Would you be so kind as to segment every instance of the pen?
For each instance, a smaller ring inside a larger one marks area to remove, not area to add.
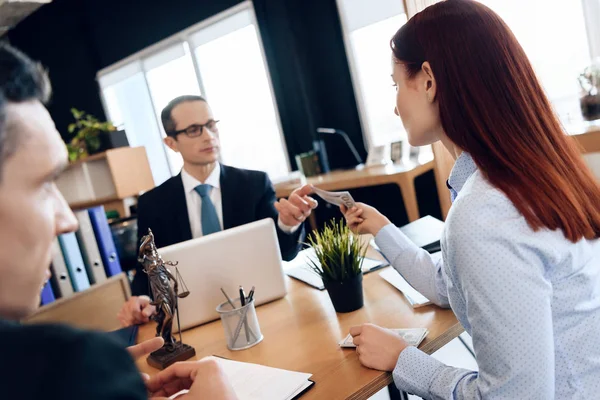
[[[242,307],[246,305],[246,300],[244,290],[242,286],[240,284],[239,288],[239,292],[241,305]]]
[[[244,325],[247,343],[249,343],[250,340],[249,335],[249,329],[247,320],[246,313],[242,313],[242,317],[244,320]],[[246,304],[246,300],[244,290],[242,286],[240,285],[239,289],[240,295],[240,300],[243,308]]]
[[[235,310],[235,306],[234,304],[230,298],[224,290],[223,288],[220,288],[221,292],[223,293],[226,298],[228,303],[229,303],[233,310],[234,308]]]
[[[247,302],[249,303],[250,302],[253,300],[254,292],[255,292],[255,288],[256,287],[252,286],[251,291],[249,293]]]

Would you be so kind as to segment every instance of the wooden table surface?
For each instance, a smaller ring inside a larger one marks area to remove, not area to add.
[[[286,277],[289,292],[284,298],[258,307],[257,314],[264,340],[252,348],[241,351],[231,351],[227,349],[224,336],[224,330],[219,320],[183,332],[183,341],[196,349],[196,360],[211,354],[231,359],[313,374],[314,386],[302,396],[302,400],[317,399],[367,399],[392,382],[391,374],[366,368],[359,363],[354,349],[341,349],[337,343],[347,335],[350,327],[368,322],[390,328],[429,328],[429,334],[419,348],[430,354],[457,337],[464,330],[451,310],[430,306],[413,310],[399,291],[382,279],[377,271],[364,276],[364,307],[352,313],[336,314],[326,291],[320,291],[295,280]],[[154,324],[148,324],[140,328],[139,341],[151,338],[155,332]],[[158,371],[148,365],[145,360],[139,360],[140,370],[151,375]],[[370,248],[368,256],[379,259],[380,255]]]

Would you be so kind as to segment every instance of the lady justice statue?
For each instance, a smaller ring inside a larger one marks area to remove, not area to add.
[[[195,349],[181,341],[181,331],[179,342],[172,336],[172,329],[175,313],[178,317],[178,298],[188,297],[189,293],[178,272],[175,278],[167,268],[167,266],[176,266],[178,262],[163,261],[156,248],[152,231],[148,228],[148,235],[144,236],[140,245],[138,261],[142,264],[144,273],[148,275],[151,292],[154,300],[151,304],[156,306],[156,312],[151,318],[157,322],[156,336],[160,336],[165,340],[162,348],[150,354],[147,360],[150,365],[156,368],[163,369],[176,362],[188,359],[195,355]],[[179,294],[179,283],[179,279],[184,290]]]

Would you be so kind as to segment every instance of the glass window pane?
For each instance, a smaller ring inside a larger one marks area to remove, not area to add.
[[[590,62],[590,51],[581,1],[547,0],[478,0],[498,13],[512,30],[527,54],[541,82],[561,119],[567,124],[581,119],[578,100],[580,93],[577,77]],[[536,15],[535,23],[532,23],[531,15]]]
[[[109,119],[118,127],[125,129],[129,143],[132,147],[139,146],[145,146],[155,184],[160,184],[172,176],[171,174],[165,153],[160,132],[154,114],[153,108],[143,74],[140,72],[124,80],[106,87],[102,91]]]
[[[590,62],[590,49],[585,18],[581,1],[547,0],[479,0],[497,12],[507,23],[525,50],[556,111],[565,124],[577,123],[581,120],[579,104],[580,89],[576,78]],[[379,11],[357,12],[364,4],[355,0],[338,0],[349,40],[354,81],[361,107],[363,123],[370,137],[371,144],[381,144],[405,137],[405,133],[398,118],[393,115],[394,91],[387,88],[390,63],[389,38],[407,21],[398,2],[394,17],[373,22],[359,29],[352,27],[361,26],[366,14],[372,16],[390,14],[393,4],[386,0],[371,0],[368,6]],[[531,18],[532,14],[536,16],[534,24]]]
[[[177,46],[184,46],[185,50],[184,55],[171,60],[159,66],[153,68],[147,71],[146,75],[157,119],[160,126],[161,135],[165,136],[160,117],[163,108],[173,99],[182,95],[201,95],[197,78],[194,69],[193,63],[186,44],[180,44]],[[176,173],[180,170],[183,165],[183,160],[179,154],[167,149],[167,154],[172,170]],[[160,53],[151,57],[154,59],[160,58]],[[171,48],[163,51],[172,53]]]
[[[392,36],[407,21],[405,13],[394,16],[351,32],[349,36],[353,57],[355,73],[362,102],[363,114],[371,140],[371,145],[379,145],[403,139],[405,135],[404,128],[399,117],[394,114],[395,98],[395,91],[391,77],[392,68],[391,53],[389,41]]]
[[[273,178],[281,177],[289,172],[284,144],[260,45],[255,25],[251,24],[197,47],[195,53],[207,98],[217,119],[221,121],[219,125],[222,159],[224,163],[238,167],[265,171]]]

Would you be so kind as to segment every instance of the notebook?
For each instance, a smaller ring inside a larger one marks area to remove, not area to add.
[[[298,398],[315,383],[310,380],[311,374],[292,371],[269,367],[261,365],[230,360],[217,357],[211,357],[219,363],[233,388],[239,400],[292,400]],[[170,398],[175,398],[179,395],[185,392],[180,392]]]
[[[397,289],[402,292],[409,303],[413,308],[417,308],[432,304],[430,300],[424,296],[410,285],[394,268],[389,268],[379,273],[379,275],[385,280]],[[437,263],[441,259],[442,255],[441,251],[431,255],[433,261]]]
[[[325,288],[321,277],[314,272],[309,266],[308,259],[317,260],[315,252],[313,248],[308,248],[298,253],[298,255],[291,262],[283,262],[283,266],[285,273],[289,276],[305,283],[320,290],[324,290]],[[375,271],[390,264],[386,261],[376,260],[364,257],[362,267],[363,274]]]

